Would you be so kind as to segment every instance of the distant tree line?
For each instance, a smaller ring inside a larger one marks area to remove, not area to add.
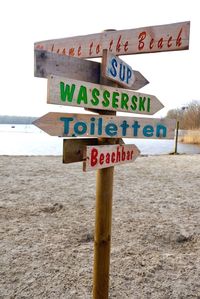
[[[191,130],[196,129],[200,129],[200,102],[198,101],[193,101],[185,107],[169,110],[167,114],[167,118],[174,119],[178,120],[179,122],[180,129]]]
[[[4,115],[0,115],[0,124],[31,124],[36,118],[37,117],[17,116],[12,116]]]

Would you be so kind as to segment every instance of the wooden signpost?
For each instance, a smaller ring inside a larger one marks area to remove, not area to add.
[[[70,163],[83,161],[83,171],[97,170],[96,189],[96,202],[94,246],[93,293],[93,299],[108,299],[112,212],[113,177],[115,165],[133,162],[139,156],[139,151],[135,145],[125,145],[121,138],[169,139],[174,138],[175,120],[163,119],[116,116],[116,111],[131,112],[141,114],[152,115],[164,107],[155,96],[133,92],[132,90],[141,88],[149,82],[138,72],[134,70],[115,55],[122,55],[170,51],[185,50],[189,48],[189,38],[190,22],[182,22],[173,24],[118,31],[106,31],[101,33],[84,36],[66,38],[35,43],[35,76],[48,78],[48,103],[62,105],[83,107],[98,114],[48,113],[33,123],[47,133],[54,136],[72,137],[76,140],[64,140],[63,149],[63,163]],[[102,63],[78,59],[78,58],[102,57]],[[113,84],[117,84],[114,88]]]
[[[46,78],[51,75],[54,75],[73,79],[80,80],[93,83],[100,84],[101,78],[101,63],[97,62],[64,55],[59,55],[53,52],[49,52],[42,50],[36,50],[35,48],[34,55],[35,60],[34,67],[34,73],[35,77]],[[138,90],[150,82],[138,71],[134,70],[133,69],[135,80],[133,84],[129,89]]]
[[[172,24],[146,27],[134,29],[115,31],[107,31],[100,33],[83,36],[49,40],[35,43],[35,49],[40,49],[59,54],[85,58],[102,57],[103,49],[106,49],[116,55],[123,55],[169,51],[185,50],[189,48],[189,38],[190,22],[181,22]]]
[[[88,146],[85,148],[84,157],[83,169],[84,171],[88,171],[106,168],[117,165],[122,164],[130,163],[135,161],[135,159],[139,156],[140,152],[137,147],[133,144],[132,145],[128,144],[130,145],[110,145],[92,146]]]
[[[143,118],[138,118],[118,116],[106,115],[78,114],[62,113],[52,113],[47,114],[33,122],[36,126],[50,135],[54,136],[67,137],[82,137],[115,138],[136,138],[159,139],[174,139],[174,132],[176,124],[176,121],[169,119]]]
[[[113,111],[130,112],[140,114],[147,114],[151,115],[156,113],[164,107],[161,103],[155,96],[136,92],[129,90],[120,88],[116,88],[108,86],[95,84],[62,77],[54,76],[50,76],[48,79],[48,90],[47,101],[49,104],[53,104],[71,106],[90,108],[96,109]]]

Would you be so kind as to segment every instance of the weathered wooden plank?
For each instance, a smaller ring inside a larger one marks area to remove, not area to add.
[[[64,77],[52,76],[54,75],[48,77],[48,83],[47,102],[50,104],[54,104],[61,105],[82,107],[95,109],[117,111],[137,113],[138,114],[152,115],[154,114],[164,107],[162,104],[155,96],[136,92],[129,90],[120,88],[101,85],[87,82],[70,79]]]
[[[34,77],[46,78],[50,75],[54,75],[66,77],[70,78],[100,84],[101,63],[97,62],[64,55],[60,55],[56,53],[44,51],[45,50],[34,50]],[[129,89],[138,90],[150,82],[138,71],[134,70],[135,77],[135,81],[131,88]]]
[[[84,151],[86,146],[98,145],[98,138],[86,138],[76,139],[72,138],[74,139],[64,139],[63,142],[63,163],[67,164],[69,163],[80,162],[84,160]],[[123,140],[120,138],[118,139],[116,139],[116,144],[120,144],[120,145],[124,144]]]
[[[101,57],[103,49],[107,49],[114,54],[119,55],[123,55],[143,53],[148,53],[170,51],[185,50],[189,48],[189,41],[190,21],[163,25],[146,27],[134,29],[115,31],[110,31],[82,36],[73,37],[58,39],[36,42],[35,45],[35,49],[40,49],[60,54],[85,58],[94,57]]]
[[[90,146],[86,146],[84,152],[83,172],[84,171],[89,171],[93,170],[106,168],[117,165],[130,163],[135,161],[135,159],[139,156],[140,152],[138,148],[134,144],[130,144],[128,145],[108,145]]]
[[[79,80],[87,81],[88,82],[99,83],[100,79],[100,68],[101,64],[97,62],[93,61],[86,60],[74,57],[60,55],[53,53],[41,50],[35,50],[34,53],[35,57],[34,72],[35,77],[47,78],[50,75],[57,75],[71,78]]]
[[[126,138],[136,138],[159,139],[174,139],[174,132],[176,124],[175,120],[166,119],[146,118],[138,118],[118,116],[83,114],[55,113],[55,112],[46,114],[32,123],[50,135],[54,136],[69,137],[81,137]]]

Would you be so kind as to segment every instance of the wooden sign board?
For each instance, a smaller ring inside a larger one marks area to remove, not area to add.
[[[89,82],[100,84],[100,73],[101,64],[98,62],[92,61],[64,55],[60,55],[56,53],[44,51],[45,50],[34,50],[34,77],[46,78],[50,75],[55,75],[84,81]],[[135,80],[133,84],[129,89],[138,90],[150,82],[138,71],[134,70]]]
[[[98,145],[98,139],[96,138],[86,138],[76,139],[72,138],[74,139],[64,139],[63,142],[63,163],[65,164],[77,162],[80,162],[84,160],[84,151],[87,145],[88,146]],[[116,139],[116,143],[119,144],[124,144],[123,140],[119,138],[120,139]]]
[[[154,96],[136,92],[130,90],[106,86],[67,78],[55,76],[51,75],[53,76],[48,77],[48,84],[47,101],[49,104],[53,104],[71,106],[83,107],[93,109],[107,110],[116,111],[129,112],[140,114],[146,114],[150,115],[154,114],[164,107],[158,99]]]
[[[54,136],[67,137],[92,137],[101,138],[99,137],[108,138],[136,138],[159,139],[174,139],[174,132],[176,124],[175,120],[166,119],[146,118],[138,118],[118,116],[83,114],[55,113],[55,112],[46,114],[32,123],[50,135]]]
[[[171,24],[146,27],[134,29],[115,31],[105,31],[101,33],[94,34],[83,36],[65,38],[36,42],[34,46],[37,49],[45,50],[49,52],[54,52],[58,54],[84,58],[101,57],[103,49],[106,49],[116,55],[123,55],[169,51],[185,50],[189,48],[189,40],[190,22],[183,22]]]
[[[134,144],[132,145],[128,144],[130,145],[110,145],[90,146],[86,146],[84,154],[83,171],[89,171],[99,169],[106,168],[117,165],[122,164],[130,163],[134,161],[139,156],[140,152],[139,150]]]
[[[127,88],[131,88],[133,85],[135,81],[135,76],[134,72],[130,66],[121,59],[115,55],[109,52],[107,52],[105,58],[105,62],[102,66],[102,76],[115,82]]]

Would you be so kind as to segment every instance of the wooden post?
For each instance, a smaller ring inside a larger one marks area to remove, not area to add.
[[[177,154],[177,150],[178,138],[179,124],[179,121],[177,121],[176,124],[176,130],[175,143],[174,154]]]
[[[112,213],[112,205],[113,187],[114,167],[108,167],[110,168],[101,169],[97,170],[96,179],[96,208],[95,223],[94,246],[94,258],[93,281],[93,299],[108,299],[109,287],[109,277],[110,259],[111,237]],[[102,145],[105,144],[115,144],[117,139],[111,138],[99,138],[98,143]],[[116,112],[110,111],[100,111],[101,114],[109,114],[116,115]],[[102,65],[105,63],[106,50],[103,50]],[[107,79],[101,78],[102,84],[106,84]],[[112,84],[116,86],[116,83],[111,83],[111,80],[108,85]]]

